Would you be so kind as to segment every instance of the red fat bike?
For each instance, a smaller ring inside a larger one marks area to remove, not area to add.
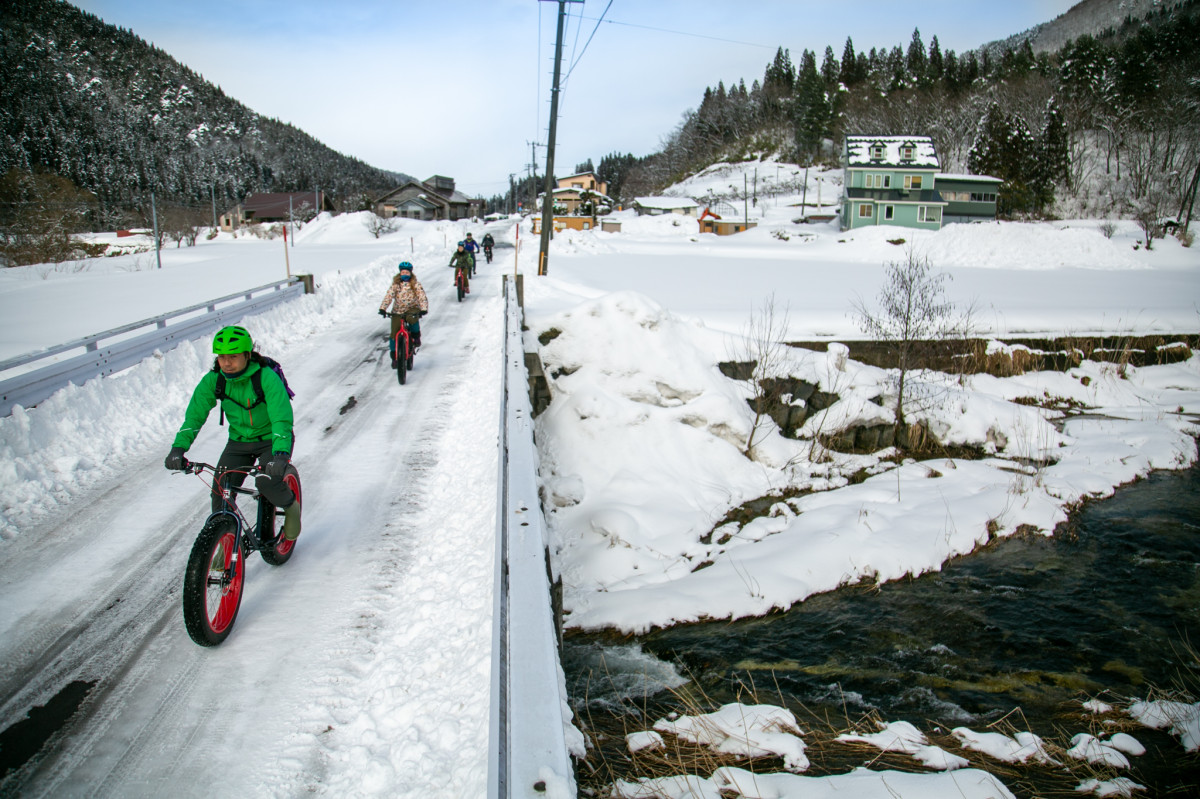
[[[402,385],[406,384],[407,374],[412,368],[416,349],[415,340],[415,333],[411,330],[418,322],[420,314],[415,311],[403,314],[388,313],[392,317],[401,317],[403,321],[389,344],[392,360],[392,366],[396,371],[398,382]]]
[[[468,267],[462,266],[455,266],[455,283],[457,294],[457,298],[459,302],[463,301],[465,295],[469,290],[468,278],[466,274]]]
[[[183,471],[198,475],[223,500],[222,509],[209,516],[195,541],[185,571],[182,598],[185,625],[192,640],[202,646],[217,646],[230,634],[239,609],[245,586],[246,561],[250,554],[258,551],[269,565],[280,566],[287,562],[293,554],[296,542],[282,535],[282,513],[254,488],[227,486],[221,478],[224,474],[238,473],[253,477],[260,473],[258,466],[218,471],[217,467],[204,463],[184,461]],[[258,502],[255,523],[251,524],[236,503],[236,495],[245,495]],[[301,497],[299,475],[290,464],[283,478],[299,502]]]

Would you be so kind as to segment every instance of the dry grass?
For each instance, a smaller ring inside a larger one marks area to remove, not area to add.
[[[594,716],[588,703],[587,717],[580,720],[588,743],[588,756],[576,765],[580,796],[613,797],[615,783],[688,775],[708,779],[718,768],[731,766],[762,774],[784,772],[783,759],[776,757],[747,757],[720,753],[664,732],[662,747],[630,752],[626,744],[626,735],[651,730],[658,719],[705,715],[725,703],[716,701],[691,681],[664,698],[627,703],[617,712]],[[1125,713],[1126,699],[1103,697],[1114,709],[1105,713],[1084,712],[1075,702],[1063,710],[1050,735],[1042,736],[1049,764],[1032,759],[1022,763],[1008,762],[962,746],[961,742],[939,723],[929,720],[921,727],[929,743],[970,761],[971,767],[984,770],[999,778],[1016,796],[1031,799],[1063,799],[1080,796],[1076,788],[1087,779],[1109,781],[1123,776],[1139,783],[1136,757],[1133,769],[1123,770],[1070,758],[1066,754],[1073,736],[1084,730],[1104,739],[1119,731],[1145,737],[1148,731]],[[883,751],[866,742],[837,740],[841,734],[865,735],[877,732],[885,725],[877,712],[852,717],[844,706],[838,716],[786,701],[777,683],[762,691],[749,673],[738,682],[731,700],[748,704],[772,704],[791,709],[801,730],[788,730],[803,737],[810,764],[804,776],[823,776],[846,773],[858,767],[928,774],[929,770],[904,752]],[[1153,693],[1152,697],[1192,702],[1200,685],[1200,657],[1187,643],[1182,647],[1188,659],[1175,689]],[[998,732],[1013,738],[1018,732],[1032,729],[1019,707],[977,731]],[[1185,795],[1189,771],[1200,765],[1200,756],[1186,755],[1178,781],[1162,795]],[[648,786],[638,799],[653,799],[658,795]]]

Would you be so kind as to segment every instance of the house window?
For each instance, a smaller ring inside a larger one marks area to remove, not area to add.
[[[974,202],[989,202],[993,203],[996,202],[996,194],[992,193],[970,193],[970,200]]]
[[[914,156],[914,150],[913,146],[909,145],[904,145],[901,150],[902,155],[902,159],[907,160],[912,160]]]
[[[859,205],[859,209],[858,216],[861,218],[870,218],[872,215],[872,205],[865,203]]]
[[[920,206],[918,209],[918,221],[923,222],[941,222],[941,208],[938,206]]]
[[[906,175],[904,178],[904,188],[907,189],[920,190],[922,185],[922,175]]]
[[[886,220],[894,220],[894,206],[890,205],[885,205],[883,208],[883,218]]]
[[[870,157],[875,160],[883,159],[884,155],[884,149],[883,145],[880,145],[872,145],[870,149]]]

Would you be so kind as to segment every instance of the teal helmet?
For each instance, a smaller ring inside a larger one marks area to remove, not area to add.
[[[222,355],[248,353],[253,350],[253,344],[250,334],[243,326],[227,326],[218,331],[213,341],[213,354]]]
[[[398,271],[402,271],[407,270],[411,272],[415,271],[412,263],[405,261],[401,261],[398,266]]]

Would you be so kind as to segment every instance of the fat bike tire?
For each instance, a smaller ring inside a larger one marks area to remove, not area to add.
[[[196,644],[208,647],[219,645],[229,636],[237,615],[244,590],[245,574],[245,559],[237,524],[233,519],[222,516],[209,521],[202,530],[193,546],[186,569],[182,596],[184,621],[189,635]]]
[[[462,302],[464,298],[465,294],[462,282],[461,281],[456,283],[457,293],[457,298],[458,302]]]
[[[281,566],[289,560],[295,550],[296,540],[288,540],[282,533],[282,515],[268,502],[264,509],[264,515],[259,527],[259,533],[266,545],[261,554],[264,561],[273,566]],[[301,502],[301,489],[298,474],[293,466],[288,465],[283,481],[296,497]]]
[[[392,351],[394,356],[392,363],[396,371],[398,382],[401,385],[406,384],[408,364],[408,358],[401,354],[402,352],[407,353],[408,349],[404,335],[402,331],[398,331],[393,342],[394,347]]]

